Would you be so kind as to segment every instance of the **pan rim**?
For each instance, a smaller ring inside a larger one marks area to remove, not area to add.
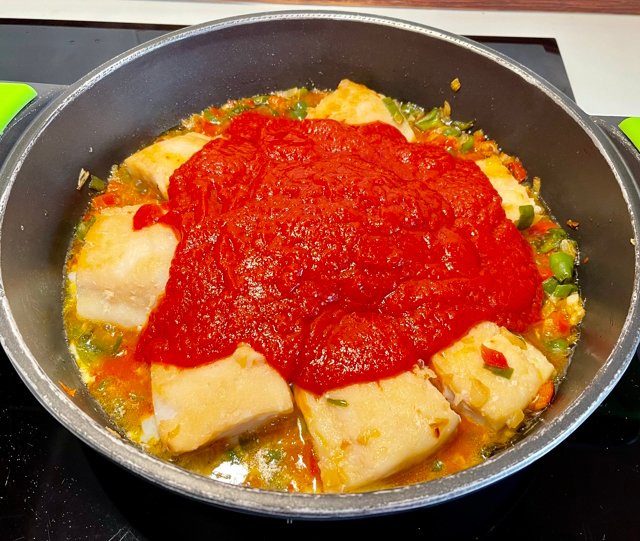
[[[263,515],[302,519],[342,519],[386,514],[439,504],[479,490],[520,470],[562,442],[596,409],[623,375],[640,340],[640,310],[638,304],[640,256],[636,248],[634,281],[631,305],[616,345],[596,376],[605,385],[583,391],[564,412],[562,418],[546,425],[511,449],[470,469],[431,482],[378,491],[343,494],[289,494],[231,485],[192,473],[147,454],[131,443],[121,440],[77,408],[69,398],[44,372],[26,345],[13,317],[0,274],[0,341],[16,370],[32,393],[57,420],[88,445],[135,474],[186,496],[224,508]],[[422,34],[456,44],[499,63],[548,95],[585,131],[611,168],[627,205],[635,237],[639,236],[640,196],[625,165],[607,137],[593,121],[570,100],[526,67],[472,40],[424,25],[399,19],[355,12],[323,10],[286,10],[244,15],[204,23],[169,33],[128,51],[97,68],[72,85],[44,109],[27,129],[0,171],[0,215],[3,221],[8,199],[18,172],[33,146],[52,120],[80,95],[115,70],[139,57],[173,42],[235,26],[283,20],[337,20],[388,26]]]

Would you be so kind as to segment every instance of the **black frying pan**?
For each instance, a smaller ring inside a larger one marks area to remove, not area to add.
[[[520,470],[562,441],[598,406],[622,375],[637,347],[639,331],[636,236],[640,198],[628,167],[600,128],[571,102],[525,68],[469,40],[408,22],[364,15],[313,11],[245,16],[188,28],[159,38],[117,58],[88,75],[55,99],[33,122],[10,153],[0,173],[2,185],[0,245],[1,295],[0,328],[3,345],[21,377],[45,407],[65,426],[95,449],[137,474],[177,492],[224,507],[270,515],[304,518],[339,518],[380,514],[432,505],[465,495]],[[347,77],[399,99],[428,105],[451,101],[456,118],[472,118],[507,150],[520,156],[529,171],[543,178],[543,196],[561,223],[570,218],[582,224],[574,235],[590,262],[580,268],[580,281],[588,305],[582,336],[567,378],[545,419],[519,443],[476,467],[433,482],[384,491],[341,495],[282,494],[228,485],[190,473],[147,455],[109,430],[113,426],[85,391],[69,398],[58,385],[83,388],[65,343],[61,314],[62,271],[66,249],[87,200],[75,187],[80,167],[105,176],[110,167],[193,111],[233,98],[301,85],[331,88]],[[448,84],[457,76],[464,85],[455,96]]]

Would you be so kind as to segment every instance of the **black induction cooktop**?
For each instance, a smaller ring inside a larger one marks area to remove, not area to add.
[[[536,540],[640,540],[640,360],[636,355],[622,380],[595,413],[563,443],[523,470],[483,490],[439,506],[389,516],[347,521],[306,522],[252,516],[212,507],[172,493],[139,478],[99,455],[62,427],[25,388],[6,356],[0,352],[0,540],[97,540],[122,541],[168,539],[238,539],[305,538],[341,539],[392,536],[405,539]],[[114,55],[177,27],[0,20],[0,80],[39,82],[40,105],[61,89],[55,85],[68,85]],[[474,38],[530,67],[572,98],[571,89],[556,42],[549,39]],[[0,160],[21,128],[16,124],[0,141]],[[612,124],[612,119],[600,119],[601,125]]]

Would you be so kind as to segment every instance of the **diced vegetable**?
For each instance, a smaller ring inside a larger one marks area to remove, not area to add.
[[[456,121],[458,120],[451,122],[451,125],[463,131],[468,129],[472,127],[474,123],[474,121]]]
[[[531,188],[534,193],[534,194],[538,195],[540,193],[541,187],[541,179],[537,176],[533,178]]]
[[[102,191],[106,188],[107,184],[104,180],[94,175],[91,175],[89,184],[89,188],[95,191]]]
[[[522,205],[518,207],[520,215],[516,225],[521,230],[526,229],[532,225],[534,217],[534,209],[533,205]]]
[[[561,284],[556,287],[552,293],[554,297],[559,298],[565,298],[569,295],[575,291],[577,291],[577,287],[573,284]]]
[[[506,357],[501,352],[482,345],[481,348],[481,355],[485,364],[484,367],[496,375],[508,379],[510,379],[513,373],[513,368],[509,367]]]
[[[540,247],[539,251],[542,253],[547,253],[554,249],[558,248],[562,240],[567,238],[567,233],[563,230],[559,228],[550,228],[547,233],[544,241]]]
[[[119,333],[112,347],[111,352],[114,355],[118,353],[122,344],[123,339],[123,335]]]
[[[540,411],[547,407],[551,402],[555,393],[555,387],[553,381],[549,380],[542,385],[533,401],[529,404],[528,409],[536,412]]]
[[[417,121],[415,125],[419,130],[425,131],[429,129],[434,127],[441,126],[442,122],[440,118],[440,109],[436,107],[427,112],[424,117]]]
[[[519,182],[525,181],[527,175],[526,171],[518,158],[512,160],[507,163],[507,167],[515,179]]]
[[[565,355],[568,352],[569,344],[567,340],[563,338],[558,338],[547,343],[547,347],[552,353]]]
[[[553,277],[549,278],[543,282],[542,286],[544,291],[549,295],[553,294],[559,283],[557,279]]]
[[[220,124],[221,120],[214,111],[210,108],[203,111],[202,115],[206,121],[216,124]]]
[[[386,97],[382,99],[382,100],[392,117],[395,123],[399,124],[403,124],[404,117],[397,104],[392,98]]]
[[[77,190],[81,190],[87,180],[89,179],[90,173],[83,168],[81,168],[78,178],[77,182],[77,186],[76,188]]]
[[[504,378],[509,379],[512,377],[514,369],[510,367],[508,368],[499,368],[491,366],[485,365],[486,370],[487,369],[496,375]]]
[[[231,116],[236,116],[248,110],[249,108],[248,106],[242,103],[236,105],[230,109],[229,114]]]
[[[307,115],[307,106],[306,102],[302,101],[298,101],[293,107],[290,114],[291,117],[300,120],[304,119]]]
[[[268,104],[269,99],[269,95],[260,95],[253,97],[253,101],[256,106],[260,106]]]
[[[545,293],[559,299],[565,298],[578,290],[577,285],[570,283],[561,283],[554,275],[543,282],[542,286]]]
[[[573,276],[574,260],[570,255],[561,252],[553,253],[549,258],[549,263],[554,276],[561,282],[569,279]]]
[[[461,139],[460,150],[465,153],[468,152],[474,148],[474,141],[473,137],[466,135],[468,134],[463,134]]]
[[[346,400],[340,399],[331,398],[327,398],[327,402],[332,405],[340,407],[346,407],[348,406],[348,402]]]
[[[92,362],[97,356],[113,355],[117,354],[121,346],[123,339],[122,333],[114,330],[112,326],[94,326],[87,329],[85,324],[84,332],[74,340],[76,349],[85,361]]]
[[[417,105],[410,102],[404,102],[400,104],[400,109],[404,117],[410,120],[415,120],[419,115],[424,113],[424,109]]]
[[[448,126],[442,130],[442,134],[446,136],[450,136],[459,137],[461,134],[461,130],[458,128],[454,126]]]
[[[486,365],[498,368],[508,368],[508,363],[506,358],[502,352],[487,347],[483,345],[481,347],[481,355],[483,360]]]
[[[96,219],[95,214],[87,220],[82,221],[77,227],[76,232],[76,236],[79,240],[83,240],[91,227],[95,223]]]

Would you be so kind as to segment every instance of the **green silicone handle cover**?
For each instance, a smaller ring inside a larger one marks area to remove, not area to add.
[[[638,150],[640,151],[640,117],[632,117],[624,119],[621,123],[620,121],[619,127],[625,134]]]
[[[22,83],[18,83],[0,82],[0,134],[2,134],[6,127],[17,114],[32,100],[37,96],[37,92],[29,85]]]

